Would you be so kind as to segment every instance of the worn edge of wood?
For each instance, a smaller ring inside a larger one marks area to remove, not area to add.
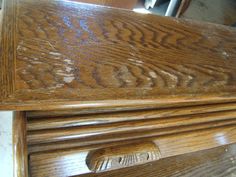
[[[88,147],[95,146],[100,144],[104,144],[124,142],[134,142],[138,140],[142,141],[151,140],[168,136],[176,136],[180,134],[185,133],[187,134],[192,132],[196,132],[215,129],[222,127],[225,127],[234,126],[235,128],[236,122],[235,120],[221,120],[223,121],[219,121],[202,124],[197,124],[189,126],[182,126],[182,130],[178,131],[175,129],[171,131],[168,131],[171,129],[166,129],[169,133],[159,133],[159,130],[146,132],[147,134],[148,135],[143,135],[144,131],[140,133],[136,133],[136,137],[132,136],[121,136],[125,134],[119,135],[122,137],[118,137],[114,135],[107,138],[108,137],[100,138],[98,136],[96,140],[96,138],[91,140],[91,138],[85,139],[80,139],[66,140],[57,142],[40,144],[30,145],[28,145],[28,151],[29,153],[46,151],[50,151],[58,149],[59,150],[78,147],[83,147],[87,146]],[[130,133],[133,134],[135,133]]]
[[[233,95],[231,98],[228,94],[219,96],[215,95],[209,95],[196,95],[190,99],[188,95],[184,95],[176,97],[165,97],[145,99],[139,98],[141,99],[130,99],[108,100],[82,101],[68,100],[60,101],[62,100],[41,101],[34,103],[30,102],[26,103],[25,102],[13,103],[0,103],[0,110],[7,110],[37,111],[42,110],[47,111],[58,110],[75,109],[80,110],[84,113],[91,113],[91,110],[95,110],[102,109],[102,112],[106,112],[124,110],[133,110],[153,108],[164,108],[179,107],[188,106],[201,105],[210,104],[227,103],[231,103],[236,102],[236,95]]]
[[[0,67],[0,94],[3,99],[8,97],[12,95],[14,93],[15,87],[15,79],[16,51],[16,29],[17,25],[16,22],[17,0],[3,0],[2,8],[3,12],[1,31],[1,41],[0,50],[1,54]]]
[[[169,109],[155,109],[135,111],[110,113],[102,113],[87,115],[77,115],[76,112],[69,111],[65,114],[55,114],[52,111],[52,115],[47,116],[38,114],[36,114],[33,116],[28,113],[26,116],[28,121],[27,126],[27,131],[38,130],[53,128],[58,128],[75,127],[79,125],[93,125],[95,120],[97,120],[96,124],[99,125],[104,124],[103,119],[108,123],[127,122],[132,121],[158,119],[171,117],[191,115],[197,114],[210,113],[220,113],[224,111],[232,111],[236,109],[236,104],[223,104],[225,105],[219,104],[220,105],[214,105],[195,106],[186,107],[183,109],[179,108]],[[45,112],[49,114],[51,112]]]
[[[26,117],[24,112],[14,112],[13,121],[13,164],[13,171],[14,177],[28,177],[28,157],[26,137],[27,134],[26,125],[27,122]]]

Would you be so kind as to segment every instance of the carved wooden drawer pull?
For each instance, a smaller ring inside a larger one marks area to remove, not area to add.
[[[90,170],[96,172],[100,172],[105,171],[122,168],[136,165],[141,164],[160,159],[162,157],[158,148],[154,143],[150,142],[143,142],[145,143],[135,144],[131,144],[112,147],[105,148],[93,151],[88,154],[86,162]]]

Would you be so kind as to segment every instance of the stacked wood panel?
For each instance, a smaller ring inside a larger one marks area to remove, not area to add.
[[[229,104],[222,104],[195,106],[167,109],[157,109],[106,113],[94,114],[77,114],[72,111],[62,114],[54,113],[28,112],[27,133],[27,139],[29,156],[29,160],[32,176],[43,176],[43,174],[54,176],[70,176],[89,173],[103,172],[146,163],[158,160],[163,158],[211,148],[232,143],[236,143],[236,113],[233,102]],[[47,161],[52,163],[46,165]],[[136,160],[141,158],[143,160]]]

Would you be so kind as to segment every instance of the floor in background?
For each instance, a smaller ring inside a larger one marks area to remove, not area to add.
[[[13,164],[12,137],[12,112],[0,112],[0,177],[13,177]]]
[[[191,0],[191,2],[188,8],[185,13],[180,17],[183,18],[193,19],[203,21],[227,25],[231,25],[235,23],[236,23],[236,0]]]

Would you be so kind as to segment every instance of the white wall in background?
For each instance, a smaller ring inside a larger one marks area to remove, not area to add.
[[[9,112],[1,112],[0,110],[0,177],[13,177],[13,159],[12,140],[12,128],[13,112],[7,111]]]

